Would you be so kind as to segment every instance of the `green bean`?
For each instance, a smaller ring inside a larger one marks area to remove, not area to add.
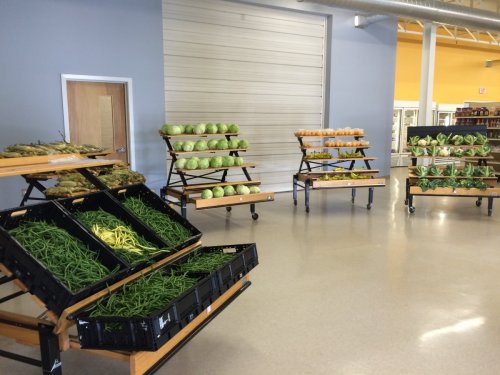
[[[146,317],[163,308],[169,303],[185,291],[197,283],[197,279],[188,277],[184,275],[166,274],[162,269],[140,278],[133,282],[124,285],[120,291],[112,294],[107,298],[103,300],[99,300],[95,306],[89,311],[91,317]]]
[[[169,252],[169,249],[161,249],[156,246],[137,233],[128,225],[112,214],[101,209],[96,210],[84,211],[75,213],[77,219],[115,251],[130,264],[136,264],[142,262],[151,260],[151,257],[161,252]]]
[[[100,263],[97,253],[91,250],[81,241],[71,235],[65,230],[52,223],[41,221],[27,221],[22,223],[16,228],[9,230],[10,234],[33,256],[41,263],[71,291],[74,293],[101,280],[119,269],[119,266],[112,271]]]
[[[182,272],[212,272],[218,269],[230,261],[236,255],[227,253],[220,252],[198,253],[198,252],[189,257],[186,262],[182,263],[179,267]]]
[[[180,223],[177,222],[164,213],[149,206],[139,198],[134,197],[130,197],[123,200],[123,205],[131,211],[164,240],[171,245],[175,245],[181,243],[192,236],[191,232]]]

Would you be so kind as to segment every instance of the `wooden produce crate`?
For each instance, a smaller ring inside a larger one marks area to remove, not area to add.
[[[200,209],[231,206],[243,204],[263,202],[274,201],[275,193],[273,192],[262,192],[258,193],[245,195],[237,195],[218,198],[205,199],[199,198],[192,198],[195,204],[196,209]]]
[[[472,188],[468,189],[464,188],[439,187],[435,189],[429,189],[424,192],[420,187],[416,186],[410,186],[410,194],[415,195],[427,195],[444,196],[477,197],[496,197],[500,196],[500,188],[489,188],[482,190],[476,188]]]

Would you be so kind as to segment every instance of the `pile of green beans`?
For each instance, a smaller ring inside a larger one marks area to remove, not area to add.
[[[142,277],[131,283],[124,285],[120,292],[111,294],[109,297],[103,300],[99,300],[89,313],[90,317],[147,317],[159,310],[163,308],[185,291],[196,284],[198,280],[184,275],[167,274],[160,270]]]
[[[102,209],[78,212],[75,213],[76,218],[95,234],[105,242],[131,265],[150,260],[151,257],[161,252],[169,252],[169,249],[160,249],[156,246],[145,239],[124,222],[112,214]],[[129,247],[117,245],[115,241],[117,236],[103,236],[108,232],[115,232],[122,231],[124,228],[129,236]]]
[[[231,260],[235,255],[221,252],[211,252],[209,253],[197,253],[189,257],[187,261],[179,265],[179,267],[182,272],[202,272],[207,273],[212,272],[224,265]]]
[[[189,230],[179,223],[169,217],[165,214],[149,206],[139,198],[133,197],[128,197],[123,202],[124,206],[128,208],[131,211],[156,233],[169,244],[174,245],[181,243],[187,239],[192,235]]]
[[[9,230],[9,233],[32,255],[39,261],[72,292],[74,293],[99,281],[118,270],[119,266],[114,270],[110,270],[100,263],[97,253],[92,251],[81,241],[72,236],[65,230],[51,223],[43,221],[27,221],[22,223],[16,228]]]

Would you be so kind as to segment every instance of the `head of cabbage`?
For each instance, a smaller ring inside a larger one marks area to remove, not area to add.
[[[193,133],[196,134],[200,135],[205,133],[206,129],[206,124],[202,123],[195,125],[194,128]]]
[[[218,156],[214,157],[212,157],[210,163],[210,167],[214,168],[218,168],[222,167],[222,157]]]
[[[246,195],[250,194],[250,189],[245,185],[238,185],[236,189],[237,193],[237,194],[242,195]]]
[[[228,141],[224,139],[217,141],[217,149],[222,150],[228,149]]]
[[[218,140],[216,139],[213,139],[209,140],[207,144],[208,148],[208,149],[212,150],[216,150],[217,148]]]
[[[199,160],[198,164],[198,168],[201,169],[206,169],[210,167],[210,164],[211,158],[203,158]]]
[[[182,147],[183,151],[188,152],[190,152],[194,150],[194,148],[195,142],[191,141],[185,141]]]
[[[213,197],[216,198],[220,198],[224,196],[224,189],[221,187],[217,186],[212,189]]]
[[[211,190],[210,189],[206,189],[202,191],[201,196],[202,199],[211,199],[213,196],[213,194]]]
[[[236,189],[235,191],[234,187],[229,185],[224,187],[224,196],[232,196],[236,194]]]
[[[247,149],[249,145],[249,142],[246,140],[243,139],[239,141],[239,148],[243,149]]]
[[[223,134],[228,132],[228,126],[226,124],[222,123],[218,123],[217,125],[218,131],[218,133]]]
[[[243,158],[238,156],[234,158],[234,165],[238,166],[242,166],[244,163],[244,162]]]
[[[229,132],[232,133],[238,133],[240,129],[239,125],[237,124],[230,124],[228,128]]]
[[[198,160],[195,158],[191,158],[187,160],[186,165],[186,169],[191,170],[197,169],[198,167]]]
[[[183,146],[184,142],[182,141],[177,141],[173,143],[173,146],[172,146],[175,151],[183,151]]]
[[[193,134],[194,126],[189,124],[187,125],[185,125],[184,129],[184,133],[187,134]]]
[[[205,151],[207,148],[207,142],[204,140],[198,140],[195,144],[194,146],[194,150],[199,151]]]
[[[249,187],[250,194],[254,194],[259,193],[261,192],[260,188],[257,186],[253,186]]]
[[[175,167],[178,169],[184,169],[186,165],[187,161],[187,159],[183,158],[179,158],[175,163]]]
[[[217,125],[212,123],[208,123],[206,126],[206,133],[211,134],[216,134],[218,131]]]
[[[239,141],[235,139],[233,139],[229,141],[228,144],[229,149],[238,149],[239,147]]]
[[[225,167],[230,167],[234,166],[234,157],[230,156],[224,156],[223,158],[222,165]]]

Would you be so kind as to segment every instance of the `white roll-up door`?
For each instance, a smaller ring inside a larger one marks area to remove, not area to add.
[[[163,14],[165,73],[166,123],[224,122],[241,124],[241,138],[250,140],[250,150],[242,155],[246,161],[258,163],[258,168],[250,170],[253,179],[262,181],[264,189],[278,191],[291,190],[293,173],[297,171],[300,160],[300,151],[293,132],[298,129],[323,128],[324,106],[324,66],[326,17],[219,0],[163,0]],[[242,178],[236,173],[231,173],[229,177]]]

